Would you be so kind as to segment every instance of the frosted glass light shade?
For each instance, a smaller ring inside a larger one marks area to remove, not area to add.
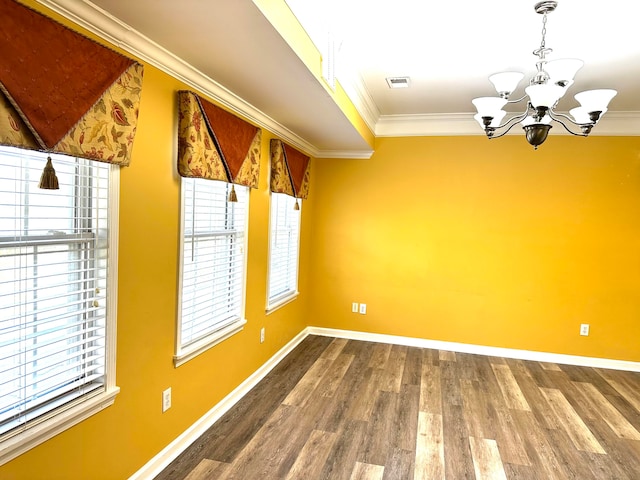
[[[544,69],[549,75],[551,83],[562,82],[568,82],[573,80],[577,72],[585,63],[579,59],[558,59],[547,62],[544,66]]]
[[[507,100],[499,97],[479,97],[472,100],[472,102],[481,116],[490,116],[495,118],[497,114],[507,102]]]
[[[600,89],[596,90],[591,90],[580,92],[573,97],[579,102],[581,106],[587,112],[603,111],[607,109],[609,103],[617,93],[617,91],[612,89]]]
[[[513,92],[517,87],[519,83],[525,75],[520,72],[502,72],[490,76],[489,79],[495,88],[498,93],[505,93],[509,94]]]
[[[574,81],[572,80],[568,81],[567,81],[565,85],[562,88],[562,93],[561,98],[565,95],[568,89],[573,85]]]
[[[529,97],[534,108],[543,107],[551,108],[564,93],[564,89],[560,86],[549,84],[541,84],[537,85],[531,85],[526,88],[525,91]]]
[[[506,111],[502,110],[498,110],[500,111],[496,112],[490,125],[492,127],[497,127],[501,125],[502,120],[506,114]],[[483,116],[479,113],[475,115],[474,114],[474,119],[478,122],[480,126],[484,129],[484,123],[482,117]]]
[[[570,110],[569,113],[573,118],[576,123],[583,124],[588,124],[592,122],[589,116],[589,112],[582,107],[577,107]],[[602,110],[601,117],[606,113],[607,109],[606,108]]]

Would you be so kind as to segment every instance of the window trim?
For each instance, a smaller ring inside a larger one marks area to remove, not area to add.
[[[105,340],[105,391],[98,391],[92,396],[81,397],[45,414],[48,418],[36,425],[30,427],[4,440],[0,445],[0,466],[8,462],[66,430],[76,425],[113,404],[120,389],[116,384],[117,309],[118,275],[118,261],[120,177],[120,167],[116,165],[110,165],[109,181],[108,228],[109,255],[107,262],[107,289],[108,293]]]
[[[250,189],[246,186],[246,210],[242,248],[244,252],[242,274],[241,312],[239,317],[232,319],[215,331],[185,347],[181,347],[181,324],[183,272],[184,267],[185,209],[185,197],[186,191],[183,182],[189,180],[198,180],[194,178],[180,177],[180,215],[179,219],[180,227],[178,251],[178,299],[176,307],[176,322],[175,353],[173,357],[174,367],[177,368],[218,344],[243,330],[247,322],[245,318],[246,310],[247,260],[248,229],[249,215]]]
[[[296,300],[299,295],[299,280],[300,258],[301,235],[302,219],[301,215],[302,209],[301,200],[300,205],[298,227],[298,236],[296,258],[296,284],[294,289],[281,294],[271,301],[269,297],[269,292],[271,273],[271,266],[272,234],[272,213],[271,208],[274,204],[273,199],[274,192],[270,192],[270,199],[269,224],[269,247],[267,267],[267,276],[266,305],[265,312],[268,315],[288,304]],[[299,200],[294,198],[294,202]],[[287,195],[285,194],[277,194],[280,195]]]

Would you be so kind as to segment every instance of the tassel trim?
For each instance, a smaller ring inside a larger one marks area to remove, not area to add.
[[[55,190],[59,189],[59,184],[58,179],[56,175],[54,167],[53,168],[51,157],[47,157],[47,161],[40,179],[39,188],[42,189]]]
[[[232,203],[238,202],[237,193],[236,195],[235,189],[233,184],[232,183],[232,187],[228,197],[228,202],[234,202]]]

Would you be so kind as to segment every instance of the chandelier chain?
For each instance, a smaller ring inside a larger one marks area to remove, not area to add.
[[[544,50],[546,47],[546,29],[547,17],[547,13],[546,11],[543,15],[542,26],[542,35],[541,46],[541,50]]]

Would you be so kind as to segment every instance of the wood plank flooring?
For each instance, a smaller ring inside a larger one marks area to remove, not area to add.
[[[161,473],[156,480],[232,480],[333,479],[356,480],[502,480],[506,479],[545,480],[559,479],[640,480],[640,373],[627,372],[535,362],[314,336],[309,336],[224,416]]]

